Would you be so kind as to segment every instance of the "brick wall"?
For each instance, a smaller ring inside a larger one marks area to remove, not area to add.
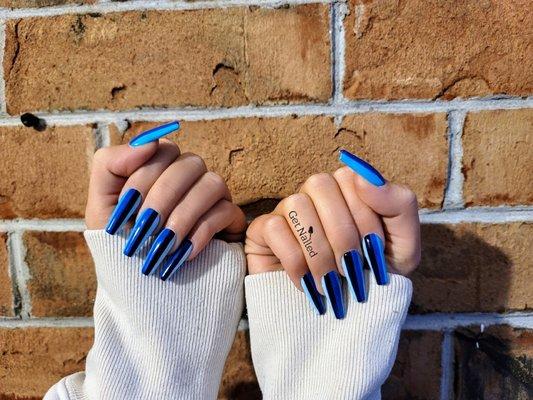
[[[257,0],[168,1],[0,0],[0,40],[4,42],[0,101],[0,399],[39,399],[49,386],[66,374],[82,369],[93,336],[91,313],[96,289],[92,262],[81,235],[90,159],[98,147],[121,143],[148,126],[173,119],[184,121],[181,133],[172,137],[185,149],[200,153],[211,167],[227,179],[235,197],[251,216],[272,208],[276,200],[293,192],[308,174],[337,168],[335,151],[342,146],[370,160],[389,179],[410,184],[420,199],[423,240],[423,261],[414,276],[415,295],[400,344],[398,360],[383,390],[385,399],[446,399],[499,398],[526,399],[531,390],[533,357],[532,173],[533,85],[531,42],[533,16],[529,0],[490,1],[382,0],[369,1]],[[250,360],[246,321],[243,321],[228,361],[220,399],[260,399]],[[19,114],[33,110],[46,120],[48,128],[42,132],[21,126]]]

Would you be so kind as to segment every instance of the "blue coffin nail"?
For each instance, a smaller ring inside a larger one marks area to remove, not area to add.
[[[308,299],[311,304],[314,311],[319,315],[323,315],[326,311],[326,307],[324,303],[323,298],[316,288],[315,282],[312,275],[309,271],[301,278],[300,282],[303,289]]]
[[[124,250],[124,254],[131,257],[144,242],[155,230],[158,226],[160,221],[160,215],[154,210],[150,208],[144,210],[137,220],[127,240]]]
[[[176,235],[171,229],[165,228],[156,238],[153,243],[149,251],[144,263],[142,267],[142,273],[145,275],[149,275],[153,272],[168,253],[172,247],[176,239]]]
[[[365,279],[363,269],[363,263],[360,255],[357,250],[351,250],[343,255],[341,262],[344,272],[348,281],[352,296],[357,299],[358,302],[365,302],[367,297],[366,292]]]
[[[370,183],[376,186],[383,186],[386,182],[382,175],[373,167],[370,164],[345,150],[340,150],[339,155],[339,160],[350,168],[356,173],[361,176]]]
[[[336,271],[331,271],[322,277],[322,286],[327,298],[336,318],[339,319],[343,319],[345,316],[345,311],[342,293],[341,283],[338,275]]]
[[[383,242],[377,234],[372,233],[367,235],[363,239],[363,249],[366,261],[372,270],[376,279],[377,285],[385,285],[389,283],[389,279],[385,257]]]
[[[142,198],[140,192],[134,189],[130,189],[121,196],[111,216],[105,229],[107,233],[114,235],[131,217],[138,209],[140,207]]]
[[[179,130],[180,126],[179,122],[173,120],[173,122],[162,125],[151,129],[141,133],[130,140],[129,145],[135,147],[140,146],[156,140],[165,136],[173,132]]]
[[[191,253],[193,249],[193,245],[191,241],[186,238],[179,246],[175,252],[171,254],[169,258],[164,265],[161,272],[160,277],[163,281],[167,280],[171,276],[179,270],[184,264],[187,259]]]

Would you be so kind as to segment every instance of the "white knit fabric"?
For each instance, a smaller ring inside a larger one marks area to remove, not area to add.
[[[84,232],[95,262],[98,284],[94,314],[95,328],[95,342],[87,357],[86,370],[63,379],[50,389],[44,400],[135,399],[216,399],[223,366],[232,343],[242,310],[245,258],[241,246],[214,240],[194,261],[190,262],[168,281],[163,283],[157,276],[146,277],[139,273],[148,246],[137,256],[129,258],[122,254],[127,230],[113,236],[100,230]],[[379,287],[371,278],[369,302],[361,304],[349,300],[346,320],[336,321],[330,312],[321,318],[312,313],[304,294],[295,289],[284,272],[273,272],[246,277],[246,294],[254,365],[265,400],[318,399],[380,399],[379,388],[390,372],[396,352],[399,334],[411,296],[411,283],[407,278],[393,275],[389,286]]]
[[[369,283],[369,297],[367,303],[359,303],[351,298],[345,285],[344,296],[347,308],[346,319],[336,320],[330,308],[324,316],[317,316],[310,307],[304,294],[297,290],[284,272],[275,272],[245,277],[245,284],[253,362],[264,400],[310,400],[379,399],[381,386],[389,374],[395,359],[400,332],[411,299],[412,287],[411,281],[403,276],[391,275],[390,285],[378,287],[373,276],[366,271],[366,276]]]

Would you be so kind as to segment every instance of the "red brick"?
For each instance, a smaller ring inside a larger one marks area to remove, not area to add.
[[[232,106],[251,103],[280,103],[310,101],[327,101],[331,94],[329,27],[328,7],[325,3],[275,9],[251,8],[222,8],[186,11],[153,11],[59,16],[8,21],[6,27],[6,51],[4,60],[7,106],[9,114],[18,114],[26,110],[105,109],[115,110],[139,107],[204,106]]]
[[[67,4],[92,4],[96,2],[96,0],[0,0],[0,7],[13,8],[33,8],[42,7],[57,6]]]
[[[0,398],[15,399],[41,398],[51,386],[65,376],[84,369],[86,355],[92,344],[93,338],[93,330],[89,328],[19,328],[15,329],[0,329],[0,391]]]
[[[397,357],[393,368],[391,374],[382,388],[382,395],[384,400],[392,399],[397,400],[407,399],[410,400],[422,399],[426,400],[439,399],[440,384],[441,378],[441,359],[442,333],[438,332],[425,331],[403,331],[400,339]]]
[[[502,399],[525,400],[531,399],[533,375],[532,369],[533,361],[533,330],[519,329],[503,325],[504,326],[492,326],[481,333],[479,328],[463,328],[456,331],[455,350],[455,398],[459,400],[482,399]]]
[[[258,400],[262,398],[253,367],[251,358],[249,332],[247,331],[238,331],[236,337],[225,364],[221,385],[218,396],[218,400]]]
[[[14,303],[12,287],[9,271],[9,264],[7,248],[7,235],[4,233],[0,233],[0,316],[13,316],[13,307]]]
[[[533,268],[531,253],[531,237],[533,237],[533,223],[494,224],[422,225],[422,238],[423,248],[421,265],[412,276],[414,291],[412,310],[416,312],[487,312],[529,309],[533,303],[533,292],[530,284],[533,279]]]
[[[77,232],[25,232],[23,238],[26,249],[25,261],[28,266],[31,278],[26,282],[30,293],[32,306],[32,316],[39,317],[66,316],[91,316],[96,292],[96,279],[93,261],[82,234]]]
[[[421,99],[465,97],[504,94],[526,96],[533,92],[533,71],[530,67],[531,51],[529,38],[533,24],[530,0],[495,1],[411,0],[402,1],[392,0],[350,0],[349,5],[350,14],[345,18],[346,55],[345,95],[353,99],[393,99],[414,98]]]
[[[520,205],[533,203],[533,190],[531,190],[531,174],[533,170],[533,145],[532,141],[533,123],[533,110],[528,108],[523,110],[505,110],[470,113],[466,117],[463,135],[463,171],[465,178],[464,188],[465,204],[470,205]]]
[[[332,172],[341,165],[337,160],[337,149],[346,148],[373,162],[387,178],[407,184],[418,194],[421,207],[438,207],[442,201],[446,175],[447,154],[446,131],[446,119],[444,114],[418,114],[414,115],[371,114],[346,117],[340,128],[336,128],[332,118],[326,117],[249,118],[192,122],[183,122],[181,131],[169,137],[180,145],[183,150],[195,152],[204,157],[208,166],[226,179],[236,202],[242,205],[270,198],[282,198],[296,192],[305,179],[314,173],[328,171]],[[133,135],[156,124],[152,123],[136,123],[122,136],[115,127],[111,129],[113,144],[127,142]]]
[[[89,174],[89,164],[94,148],[94,142],[91,126],[58,127],[50,128],[43,132],[38,132],[32,129],[23,127],[0,127],[0,192],[0,218],[29,218],[82,217],[84,212]]]

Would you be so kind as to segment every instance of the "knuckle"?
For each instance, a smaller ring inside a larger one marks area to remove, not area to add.
[[[330,174],[326,173],[319,173],[317,174],[312,175],[304,182],[304,187],[320,188],[326,186],[330,186],[333,180],[333,178]]]
[[[333,177],[338,181],[344,181],[353,177],[353,173],[347,168],[349,167],[342,167],[333,172]]]
[[[402,203],[403,206],[412,208],[417,209],[418,209],[418,200],[416,195],[413,191],[406,187],[403,187],[401,199]]]
[[[106,147],[102,148],[97,149],[93,156],[93,161],[96,163],[102,163],[106,161],[109,157],[109,149]]]
[[[263,222],[265,230],[269,231],[273,231],[275,232],[281,230],[279,229],[283,229],[285,224],[286,224],[285,220],[282,216],[278,215],[268,215]]]
[[[207,167],[202,157],[194,153],[186,153],[182,155],[187,158],[190,162],[196,165],[199,169],[203,171],[207,171]]]
[[[224,180],[221,176],[214,172],[209,171],[204,174],[204,178],[208,184],[208,185],[214,189],[217,194],[221,194],[225,192],[226,190],[226,184]]]
[[[282,208],[286,210],[291,209],[303,207],[308,205],[311,201],[310,196],[305,193],[303,193],[299,192],[301,193],[296,193],[289,196],[282,200]]]

